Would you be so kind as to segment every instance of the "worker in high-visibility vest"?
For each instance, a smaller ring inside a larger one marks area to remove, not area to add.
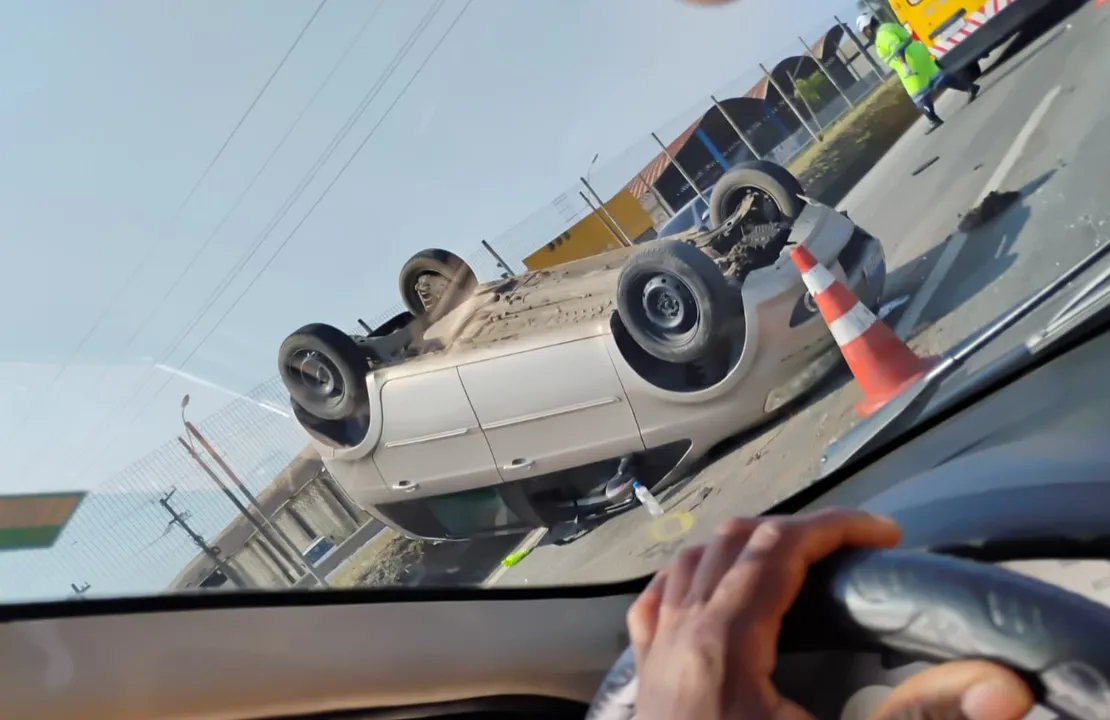
[[[980,89],[978,84],[964,82],[955,76],[941,70],[926,46],[904,27],[896,23],[883,23],[870,13],[863,13],[857,18],[856,25],[858,32],[873,42],[880,59],[896,72],[915,105],[931,123],[930,131],[943,124],[943,120],[937,115],[933,100],[933,93],[942,88],[948,88],[968,93],[970,102],[975,99]]]

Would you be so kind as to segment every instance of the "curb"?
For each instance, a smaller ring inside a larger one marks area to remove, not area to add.
[[[548,528],[537,528],[527,535],[508,555],[521,552],[530,551],[539,545],[543,538],[547,535]],[[483,582],[481,587],[486,588],[494,586],[510,568],[499,565]]]

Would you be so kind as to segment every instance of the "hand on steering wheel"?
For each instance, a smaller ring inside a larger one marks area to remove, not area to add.
[[[783,619],[800,594],[811,566],[842,548],[892,548],[901,534],[894,522],[860,512],[839,510],[794,517],[731,520],[722,525],[712,543],[686,550],[658,574],[627,613],[638,687],[635,716],[639,719],[807,718],[809,713],[777,692],[771,681]],[[896,688],[877,709],[873,717],[968,718],[975,720],[1019,720],[1033,707],[1034,696],[1017,674],[996,664],[977,659],[941,664],[915,676]]]

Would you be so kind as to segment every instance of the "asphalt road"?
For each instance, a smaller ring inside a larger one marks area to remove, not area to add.
[[[1110,5],[1087,4],[1071,17],[1035,37],[1019,38],[987,62],[981,96],[969,105],[964,94],[949,92],[937,102],[945,126],[926,136],[924,120],[911,129],[841,204],[854,220],[884,241],[890,266],[888,299],[906,295],[909,299],[888,321],[922,353],[947,351],[1048,282],[1100,243],[1110,241],[1110,174],[1110,99],[1104,91],[1110,72]],[[567,546],[555,546],[542,541],[520,564],[491,578],[498,586],[588,583],[625,579],[654,571],[684,545],[705,540],[723,517],[760,513],[814,480],[823,448],[857,421],[850,408],[859,396],[853,383],[833,381],[796,413],[726,448],[690,480],[668,491],[662,499],[668,515],[655,521],[641,507],[610,520]],[[990,223],[966,233],[956,230],[961,216],[992,190],[1021,192],[1021,199]],[[1048,318],[1058,303],[1050,303],[971,360],[971,371],[1012,347]],[[936,161],[915,176],[914,171],[934,157]]]

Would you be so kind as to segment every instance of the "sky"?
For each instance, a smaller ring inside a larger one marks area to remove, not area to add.
[[[0,340],[0,444],[5,460],[1,494],[92,488],[179,432],[181,395],[191,394],[190,417],[201,419],[276,374],[276,348],[291,330],[317,320],[348,328],[398,302],[396,271],[413,252],[439,246],[466,256],[567,192],[587,170],[598,191],[607,198],[658,152],[648,136],[654,130],[669,142],[717,95],[741,94],[758,80],[757,66],[799,51],[798,35],[814,40],[830,26],[835,11],[850,20],[853,3],[812,0],[744,0],[712,9],[663,0],[445,0],[383,84],[380,80],[437,0],[328,0],[228,142],[229,136],[318,6],[318,0],[100,0],[18,0],[7,4],[0,28],[0,71],[6,96],[0,108],[0,297],[4,310]],[[551,239],[536,225],[536,247]],[[414,81],[412,75],[444,37]]]

